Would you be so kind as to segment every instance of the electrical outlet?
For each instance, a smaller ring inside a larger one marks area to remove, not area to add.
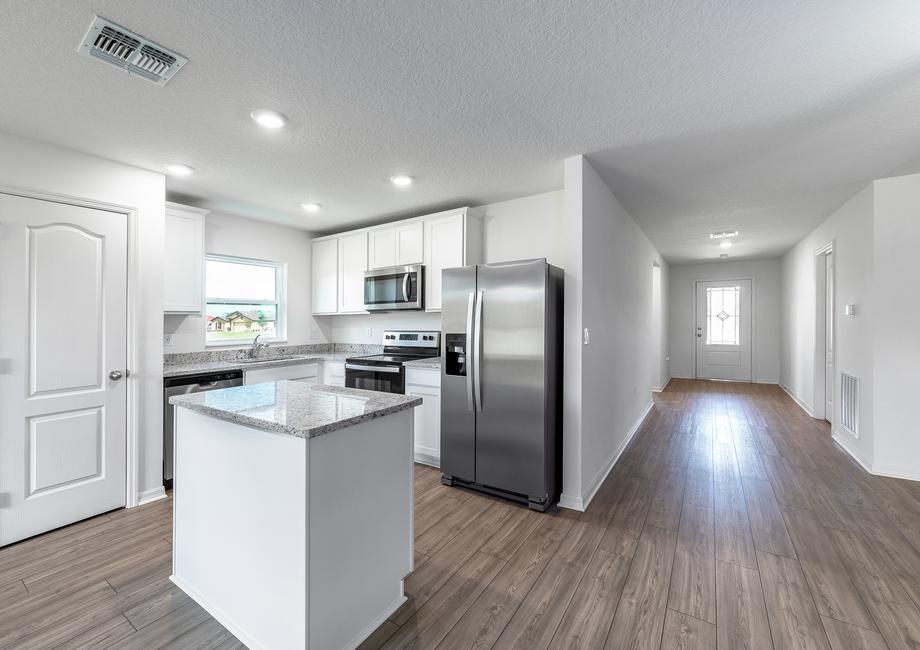
[[[312,340],[317,340],[321,338],[319,328],[315,327],[311,328],[311,332],[310,336]]]
[[[369,328],[371,327],[367,328],[367,336],[368,340],[373,340],[373,328]]]
[[[590,332],[589,328],[584,328],[583,333],[583,345],[588,346],[590,341]]]
[[[163,343],[164,347],[171,347],[173,344],[173,334],[169,333],[164,333],[163,339]]]

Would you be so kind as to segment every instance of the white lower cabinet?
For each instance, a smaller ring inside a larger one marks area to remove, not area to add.
[[[344,387],[345,385],[345,373],[344,362],[330,361],[324,362],[323,377],[323,384]]]
[[[440,463],[440,369],[429,369],[407,368],[406,381],[406,394],[423,397],[423,404],[415,409],[414,438],[414,453],[416,462],[438,467]]]
[[[285,380],[297,380],[306,381],[309,383],[319,383],[319,364],[315,362],[310,363],[263,368],[244,371],[244,383],[247,385],[266,382]]]

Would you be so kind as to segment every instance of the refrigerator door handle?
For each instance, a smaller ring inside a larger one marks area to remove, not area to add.
[[[481,379],[482,347],[482,321],[483,291],[478,291],[476,297],[475,317],[473,347],[473,359],[475,366],[473,378],[474,394],[473,399],[477,412],[482,412]]]
[[[472,359],[471,348],[473,337],[473,324],[475,296],[474,292],[469,292],[468,297],[467,317],[466,326],[466,349],[468,364],[467,362],[466,380],[468,411],[474,411],[473,384],[473,374],[474,372]]]

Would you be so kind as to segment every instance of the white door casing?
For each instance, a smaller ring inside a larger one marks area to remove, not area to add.
[[[696,329],[694,335],[696,343],[696,378],[747,381],[752,381],[752,281],[747,279],[739,280],[696,282]]]
[[[0,193],[0,301],[6,315],[0,343],[0,546],[5,544],[112,509],[125,506],[127,387],[127,220],[123,214]],[[122,372],[121,379],[109,378],[112,371]]]
[[[826,284],[825,297],[825,340],[826,344],[825,351],[825,419],[833,423],[835,382],[834,333],[834,270],[833,253],[829,252],[825,257],[826,270],[825,279]]]

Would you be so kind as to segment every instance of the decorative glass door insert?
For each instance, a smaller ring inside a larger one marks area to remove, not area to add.
[[[706,345],[740,345],[740,302],[741,286],[731,286],[729,287],[706,287]]]

